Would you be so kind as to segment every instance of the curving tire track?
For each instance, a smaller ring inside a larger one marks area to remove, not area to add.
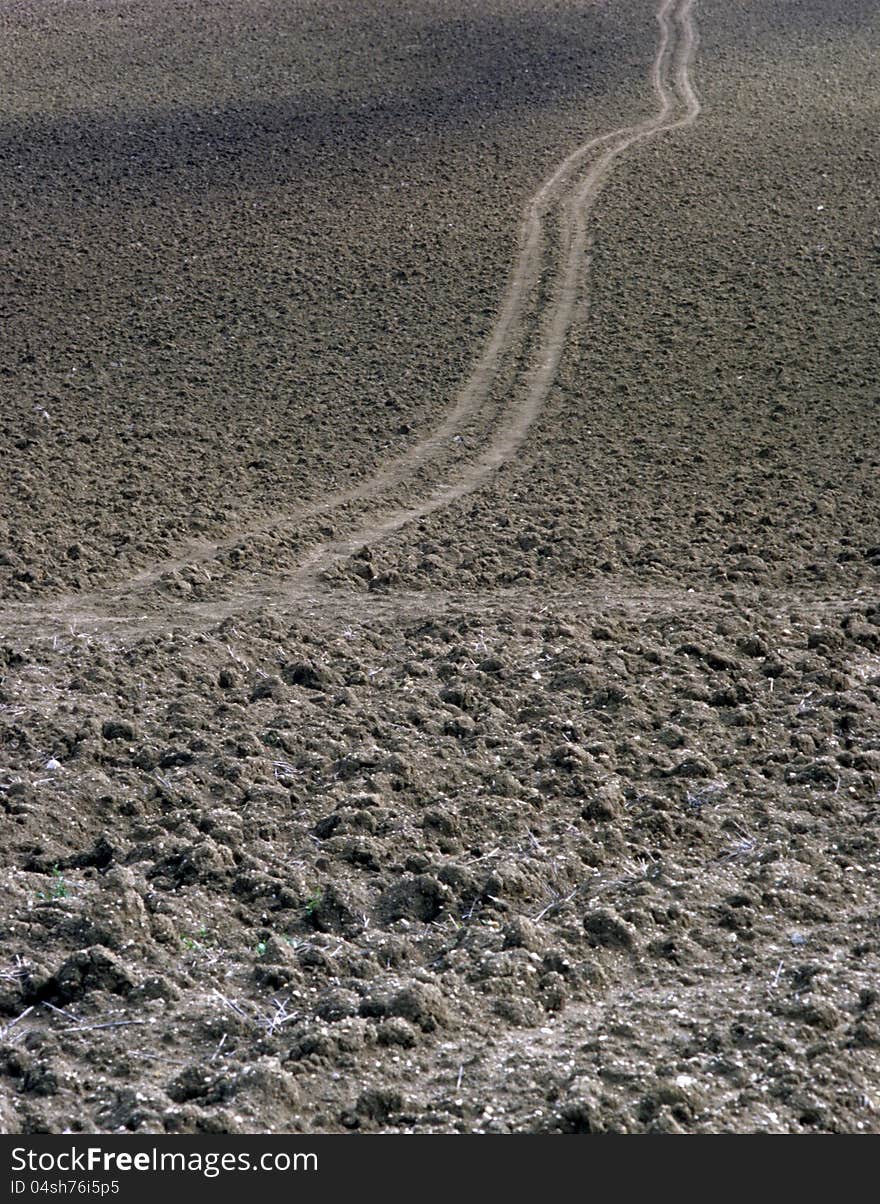
[[[246,540],[270,533],[291,532],[310,519],[339,512],[353,506],[372,503],[379,511],[343,538],[319,544],[306,553],[292,573],[265,578],[258,588],[240,589],[227,599],[203,603],[173,603],[174,619],[219,620],[249,608],[309,599],[316,589],[316,579],[335,564],[479,489],[521,447],[543,406],[554,381],[578,303],[586,284],[589,215],[614,162],[639,143],[693,124],[701,109],[689,75],[697,40],[692,17],[693,0],[661,0],[655,16],[660,35],[649,78],[659,106],[649,118],[593,138],[570,153],[529,200],[519,232],[516,256],[493,330],[452,406],[439,426],[363,482],[287,514],[244,526],[222,541],[191,543],[179,557],[160,561],[123,582],[87,594],[69,595],[52,601],[8,606],[0,614],[6,629],[73,623],[135,634],[167,623],[161,612],[132,618],[132,609],[146,604],[152,587],[165,576],[192,566],[207,566]],[[559,206],[560,253],[549,305],[529,313],[546,264],[545,218],[554,206]],[[479,424],[484,440],[482,450],[468,463],[445,463],[454,452],[453,436],[468,422]],[[383,497],[432,469],[440,476],[426,496],[410,505],[381,504]],[[536,333],[531,361],[498,404],[494,396],[502,372],[509,372],[518,347],[533,329]]]
[[[664,0],[656,14],[661,36],[650,78],[660,101],[659,112],[637,125],[619,130],[587,145],[593,148],[605,141],[612,142],[593,162],[567,200],[563,221],[565,251],[560,273],[549,308],[543,320],[535,362],[527,374],[519,399],[513,402],[504,421],[478,458],[419,504],[395,510],[344,539],[322,545],[308,555],[289,584],[301,589],[309,578],[327,570],[334,562],[349,556],[479,489],[521,446],[545,402],[557,373],[581,290],[588,239],[588,218],[603,184],[615,162],[633,146],[664,133],[692,126],[701,110],[688,73],[697,41],[691,14],[693,0]],[[675,94],[663,76],[670,56],[675,60],[675,89],[686,107],[683,116],[671,117],[675,107]],[[529,220],[528,245],[540,238],[539,215],[543,199],[534,208]],[[561,166],[545,187],[549,195],[571,160],[583,158],[588,152],[585,146]],[[674,10],[674,27],[669,14]]]

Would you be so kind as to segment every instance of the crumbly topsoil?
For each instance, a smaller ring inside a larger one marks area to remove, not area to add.
[[[615,164],[591,217],[589,281],[553,387],[525,442],[482,488],[364,545],[287,598],[283,584],[309,544],[382,519],[383,495],[294,529],[265,523],[357,482],[437,428],[495,319],[526,201],[572,147],[654,111],[648,73],[659,35],[651,1],[451,3],[17,4],[3,16],[8,108],[0,120],[4,232],[0,661],[0,1132],[876,1132],[880,1128],[878,830],[880,799],[880,637],[876,313],[876,9],[862,0],[699,0],[693,81],[703,109],[695,125],[637,145]]]

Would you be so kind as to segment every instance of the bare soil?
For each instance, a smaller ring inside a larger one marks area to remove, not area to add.
[[[3,289],[0,557],[0,1132],[876,1132],[880,1130],[878,828],[880,813],[880,560],[877,347],[878,12],[867,0],[494,0],[173,2],[18,3],[0,17]]]

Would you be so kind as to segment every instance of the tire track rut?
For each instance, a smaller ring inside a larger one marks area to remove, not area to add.
[[[300,592],[308,582],[337,562],[472,493],[515,454],[541,410],[556,376],[581,289],[588,239],[588,218],[603,184],[615,162],[632,147],[658,135],[693,125],[701,108],[690,81],[689,68],[697,42],[691,14],[693,0],[664,0],[657,12],[660,39],[650,78],[659,100],[659,111],[636,126],[622,128],[590,144],[591,150],[602,142],[610,143],[594,160],[567,200],[563,224],[567,232],[562,268],[538,342],[538,355],[505,420],[477,459],[439,487],[425,500],[413,506],[396,509],[344,539],[322,545],[308,554],[286,588]],[[527,224],[526,246],[530,248],[541,240],[540,211],[545,197],[568,172],[573,155],[544,186]],[[515,272],[513,294],[520,298],[527,272],[521,263],[522,271]],[[666,82],[665,73],[670,60],[674,61],[675,90]],[[684,105],[684,115],[672,117],[676,104],[676,91]],[[486,365],[486,372],[497,370],[498,356]],[[587,155],[586,146],[578,154],[578,159]]]

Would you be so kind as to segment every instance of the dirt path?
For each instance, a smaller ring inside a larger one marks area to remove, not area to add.
[[[562,161],[528,203],[520,231],[516,258],[494,329],[450,411],[437,428],[366,481],[295,512],[243,527],[222,541],[192,543],[175,559],[162,561],[111,588],[40,603],[6,607],[0,616],[6,630],[73,627],[110,630],[116,637],[182,621],[216,621],[252,607],[306,602],[318,588],[316,578],[337,562],[479,489],[521,447],[553,384],[578,299],[583,295],[590,212],[613,164],[633,146],[667,132],[690,126],[701,110],[689,78],[696,41],[691,14],[693,0],[662,0],[656,15],[660,38],[649,76],[659,103],[658,111],[638,124],[619,128],[585,142]],[[436,461],[445,469],[429,495],[404,507],[390,498],[347,537],[313,547],[292,575],[275,576],[222,602],[174,606],[174,614],[157,613],[149,592],[161,578],[191,566],[206,566],[243,541],[364,502],[378,502]],[[561,249],[549,306],[532,314],[529,308],[547,261],[546,219],[554,205],[560,208]],[[538,328],[530,364],[506,393],[497,413],[491,391],[526,332],[530,321]],[[483,424],[485,441],[476,459],[462,464],[453,439],[464,423],[475,420]],[[456,459],[442,466],[451,450]]]

